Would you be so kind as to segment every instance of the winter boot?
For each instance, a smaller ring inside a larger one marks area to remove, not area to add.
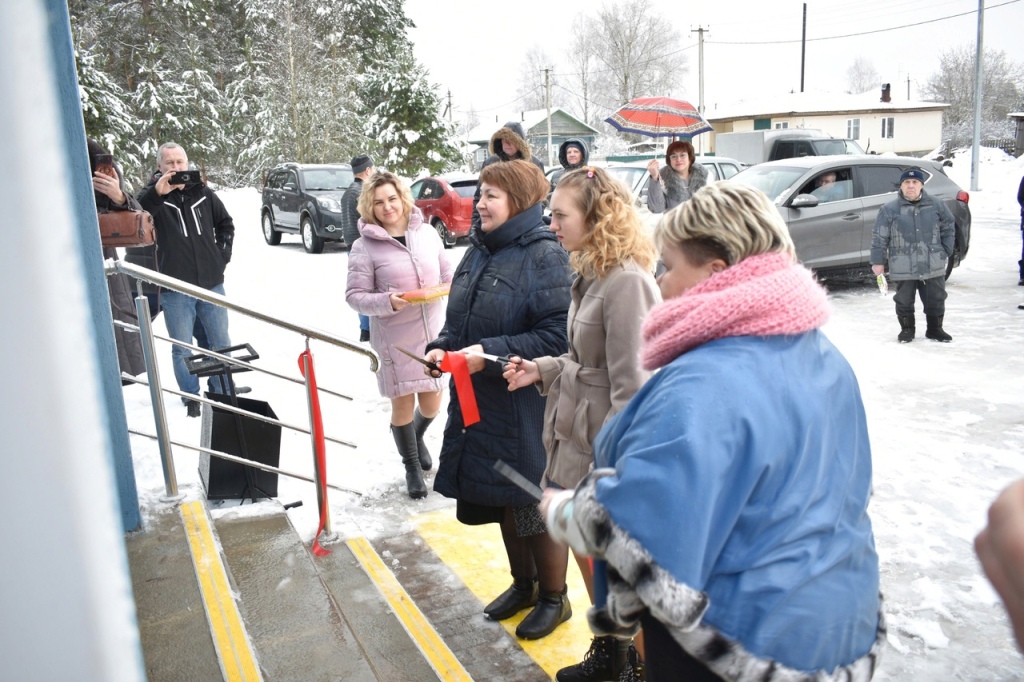
[[[630,642],[626,658],[626,664],[619,677],[617,682],[645,682],[646,678],[645,665],[638,652]]]
[[[580,663],[563,668],[557,672],[556,677],[557,682],[616,682],[626,663],[627,652],[631,645],[631,640],[612,636],[593,637],[590,648]]]
[[[516,629],[516,636],[522,639],[530,640],[543,638],[554,631],[556,627],[570,618],[572,614],[571,606],[567,596],[567,588],[563,588],[560,592],[541,592],[535,607],[523,620]]]
[[[435,418],[425,418],[417,408],[414,413],[414,424],[419,462],[423,471],[430,471],[432,467],[432,459],[423,439],[426,430]]]
[[[952,340],[951,336],[942,329],[944,315],[926,315],[927,321],[926,337],[930,339],[942,342],[948,342]]]
[[[523,579],[515,578],[512,586],[490,603],[484,610],[485,615],[491,620],[500,621],[511,617],[520,611],[535,605],[538,599],[538,583],[536,578],[530,579]]]
[[[415,426],[411,422],[401,426],[391,426],[392,433],[398,450],[406,470],[407,491],[411,499],[418,499],[426,497],[427,490],[422,476],[416,442]]]
[[[898,336],[898,341],[902,343],[908,343],[913,341],[915,337],[915,315],[910,315],[908,316],[897,316],[901,327],[901,331]]]

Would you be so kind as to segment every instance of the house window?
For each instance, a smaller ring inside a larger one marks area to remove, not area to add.
[[[754,119],[753,124],[753,130],[766,130],[771,129],[771,118],[761,118],[759,119]]]
[[[783,122],[776,122],[774,125],[775,129],[788,129],[789,127],[789,123],[790,122],[787,121]]]
[[[860,136],[860,118],[847,119],[847,138],[857,140]]]
[[[894,118],[892,117],[881,118],[882,127],[881,132],[881,137],[890,139],[894,137]]]

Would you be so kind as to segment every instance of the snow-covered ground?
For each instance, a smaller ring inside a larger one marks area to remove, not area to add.
[[[973,225],[969,255],[949,280],[945,329],[955,337],[950,345],[923,340],[924,316],[919,312],[919,339],[908,346],[896,343],[897,326],[892,301],[870,286],[833,287],[833,316],[825,330],[855,367],[865,400],[874,455],[874,498],[870,507],[880,557],[890,644],[876,680],[1024,680],[1024,663],[1014,647],[1003,608],[981,572],[972,548],[973,536],[984,526],[986,509],[999,490],[1024,473],[1024,360],[1020,351],[1024,321],[1024,287],[1016,287],[1021,238],[1016,194],[1024,163],[993,150],[982,151],[979,191],[971,194]],[[398,514],[448,504],[434,492],[417,504],[404,497],[404,474],[388,430],[389,402],[380,398],[365,358],[313,341],[319,385],[350,395],[353,401],[322,397],[327,434],[359,444],[356,449],[328,443],[328,481],[362,494],[329,493],[335,530],[344,536],[381,534]],[[330,244],[322,255],[306,255],[297,236],[286,236],[279,247],[267,247],[260,232],[258,191],[247,189],[220,193],[237,225],[234,255],[225,284],[229,296],[263,311],[348,338],[357,338],[357,315],[343,301],[348,253]],[[298,377],[297,358],[305,346],[301,337],[232,312],[230,332],[234,342],[250,342],[261,356],[256,365]],[[283,421],[308,424],[303,388],[255,372],[239,375],[239,383],[252,386],[251,398],[267,400]],[[156,443],[133,435],[134,460],[143,513],[162,505],[163,481]],[[282,477],[279,484],[280,501],[304,500],[304,506],[289,512],[300,533],[311,540],[316,528],[316,498],[311,484]],[[311,475],[312,460],[308,435],[285,432],[282,442],[281,468]],[[133,385],[124,390],[131,427],[153,431],[148,389]],[[201,496],[196,453],[175,448],[177,483],[190,496]],[[174,439],[198,444],[200,419],[187,419],[183,405],[168,400],[168,421]],[[947,171],[964,190],[970,187],[970,156],[961,154]],[[158,341],[161,377],[173,386],[169,347]],[[441,419],[427,435],[435,453],[440,449]],[[161,316],[155,323],[156,333],[165,335]]]

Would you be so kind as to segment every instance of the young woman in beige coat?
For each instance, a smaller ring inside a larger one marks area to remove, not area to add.
[[[542,357],[507,365],[504,375],[512,391],[534,384],[547,397],[543,439],[549,457],[544,479],[547,486],[573,489],[593,467],[592,443],[606,420],[622,409],[650,375],[640,367],[641,326],[650,308],[661,300],[653,272],[657,256],[653,242],[633,206],[626,188],[599,168],[586,167],[563,174],[551,198],[552,229],[569,255],[576,277],[572,286],[568,322],[569,352],[558,357]],[[557,680],[617,679],[628,658],[635,659],[628,640],[596,637],[583,663],[558,671]],[[575,557],[593,601],[592,574],[587,557]]]

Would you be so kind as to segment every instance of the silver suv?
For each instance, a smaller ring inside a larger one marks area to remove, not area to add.
[[[970,244],[971,214],[968,204],[969,195],[946,175],[940,163],[911,157],[864,155],[842,155],[793,158],[759,164],[745,169],[731,179],[762,190],[777,206],[789,228],[801,263],[824,274],[861,274],[870,267],[870,252],[873,227],[880,207],[896,198],[901,173],[909,167],[921,168],[927,176],[924,190],[946,203],[954,217],[956,227],[955,248],[946,268],[947,277],[966,255]],[[834,182],[823,186],[820,180],[826,176],[834,176]]]

